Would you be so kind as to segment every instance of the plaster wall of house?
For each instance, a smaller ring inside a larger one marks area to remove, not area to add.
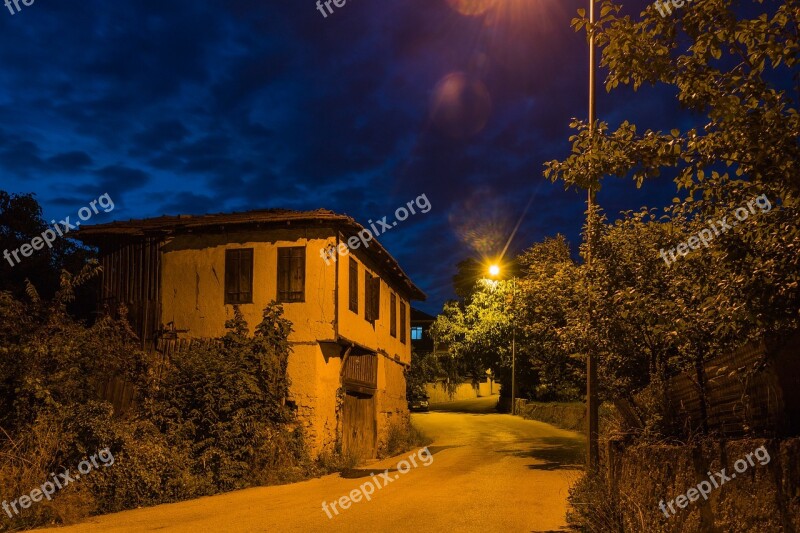
[[[378,378],[378,386],[376,398],[378,445],[379,450],[386,447],[391,427],[396,426],[403,429],[409,428],[410,418],[406,396],[406,382],[404,367],[389,359],[379,355]]]
[[[378,447],[385,446],[391,425],[396,424],[407,427],[409,419],[406,397],[406,383],[404,369],[410,364],[411,356],[410,323],[410,307],[408,298],[387,283],[386,277],[368,256],[361,250],[355,250],[339,258],[339,334],[347,339],[382,352],[379,356],[376,399],[376,411]],[[365,272],[381,278],[379,318],[373,324],[365,319]],[[351,257],[358,263],[358,314],[349,309],[349,262]],[[396,317],[397,323],[396,336],[391,336],[390,321],[391,292],[396,295]],[[406,328],[405,343],[401,342],[401,334],[400,305],[401,301],[405,306],[405,320]],[[336,245],[335,240],[331,239],[329,244]]]
[[[277,300],[278,294],[277,277],[278,247],[306,246],[305,302],[283,303],[285,317],[293,323],[293,332],[290,337],[290,342],[309,342],[334,339],[335,303],[335,269],[326,266],[317,254],[331,230],[291,230],[267,230],[216,234],[180,235],[169,240],[162,246],[162,323],[173,322],[177,330],[188,330],[187,335],[193,337],[217,337],[225,334],[224,322],[233,317],[233,305],[224,304],[225,274],[225,251],[231,249],[253,248],[253,303],[238,305],[252,329],[261,321],[263,310],[270,301]]]

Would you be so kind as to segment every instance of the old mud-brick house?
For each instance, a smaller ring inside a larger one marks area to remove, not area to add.
[[[325,210],[302,212],[283,210],[266,210],[241,213],[198,216],[169,216],[83,227],[78,234],[82,241],[99,249],[103,273],[101,296],[103,305],[127,305],[130,320],[146,348],[154,345],[169,332],[173,337],[201,339],[223,336],[225,320],[232,318],[234,304],[239,306],[251,327],[260,322],[263,309],[272,300],[280,302],[293,326],[288,372],[291,383],[289,399],[306,431],[306,438],[313,455],[333,450],[338,441],[346,452],[374,458],[377,448],[386,441],[391,424],[408,424],[404,371],[410,364],[410,301],[425,299],[424,293],[412,283],[395,260],[375,239],[342,256],[335,252],[325,260],[321,251],[334,249],[365,229],[351,218]]]

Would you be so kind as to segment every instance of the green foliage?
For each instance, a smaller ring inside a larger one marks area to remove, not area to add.
[[[0,425],[10,433],[16,433],[33,423],[41,412],[51,409],[57,411],[73,403],[83,404],[93,399],[97,385],[115,376],[134,382],[143,380],[146,373],[145,355],[135,348],[135,337],[126,322],[103,318],[88,327],[72,318],[66,311],[67,304],[73,300],[76,288],[100,273],[96,262],[90,262],[75,277],[66,272],[62,273],[61,287],[52,301],[46,302],[36,299],[27,306],[6,293],[0,296],[0,328],[7,341],[0,348]],[[30,286],[28,292],[35,295],[36,291]]]
[[[485,379],[486,369],[491,368],[495,373],[501,369],[510,368],[511,355],[509,302],[511,293],[511,283],[481,279],[476,284],[469,299],[459,302],[453,301],[445,303],[444,310],[437,318],[429,331],[436,344],[440,343],[449,346],[449,353],[440,355],[439,362],[445,376],[444,383],[454,388],[466,380],[477,383]]]
[[[694,3],[664,18],[650,5],[638,19],[622,15],[621,6],[605,1],[594,29],[602,57],[601,65],[607,70],[606,90],[629,84],[636,92],[657,83],[670,87],[681,104],[704,118],[704,127],[641,132],[626,120],[615,129],[604,123],[573,121],[572,152],[565,160],[546,163],[544,175],[569,187],[599,189],[602,176],[632,178],[638,187],[665,171],[673,172],[679,196],[663,211],[643,208],[609,224],[599,208],[588,214],[594,231],[584,228],[584,239],[592,242],[592,266],[582,265],[575,294],[585,294],[569,336],[577,344],[571,353],[596,353],[604,394],[629,397],[651,383],[647,398],[640,398],[646,433],[657,437],[664,412],[657,390],[667,377],[678,371],[692,371],[703,401],[706,388],[701,370],[705,361],[754,339],[781,336],[800,327],[800,242],[798,193],[800,188],[800,123],[795,92],[785,82],[796,77],[799,44],[797,33],[798,0],[756,4],[763,13],[756,16],[741,16],[750,11],[726,0]],[[770,210],[751,214],[748,220],[714,238],[709,247],[701,247],[669,266],[658,256],[725,217],[762,194],[770,203]],[[590,29],[584,12],[572,23],[576,30]],[[588,242],[583,242],[582,256],[588,258]]]
[[[436,382],[444,377],[444,371],[440,363],[439,358],[432,353],[426,352],[419,353],[412,346],[411,365],[410,369],[406,371],[406,399],[426,397],[427,396],[425,384]]]
[[[529,398],[544,401],[568,401],[580,398],[585,378],[583,357],[579,354],[584,353],[581,341],[586,317],[584,290],[581,270],[571,257],[568,243],[563,236],[559,235],[534,245],[520,255],[519,262],[523,267],[515,313],[522,332],[518,339],[519,352],[522,356],[523,370],[527,369],[528,380],[522,382],[523,395]]]
[[[390,424],[386,446],[378,450],[378,458],[393,457],[411,450],[426,446],[432,442],[430,438],[417,428],[410,424]]]
[[[668,17],[661,17],[651,4],[638,19],[619,15],[621,7],[607,0],[603,4],[602,15],[595,27],[597,44],[602,53],[601,67],[607,68],[606,89],[610,91],[621,85],[631,85],[636,91],[645,85],[665,84],[674,90],[678,101],[687,108],[708,118],[702,130],[692,128],[682,133],[679,127],[665,133],[648,130],[639,134],[635,125],[624,122],[612,133],[605,123],[599,122],[594,129],[577,120],[571,125],[579,131],[570,139],[573,144],[572,154],[563,161],[551,161],[546,166],[545,175],[566,185],[597,189],[601,175],[632,176],[639,186],[648,178],[658,176],[663,168],[675,167],[678,171],[677,183],[689,198],[715,199],[704,181],[704,171],[727,168],[722,178],[729,181],[728,172],[755,185],[759,191],[795,205],[800,188],[800,121],[793,96],[778,80],[795,78],[800,44],[797,35],[798,0],[755,4],[765,12],[752,18],[742,17],[730,0],[710,0],[696,3]],[[572,24],[578,30],[588,27],[588,21],[583,16]]]
[[[253,463],[262,452],[267,435],[280,436],[280,426],[291,420],[291,414],[285,404],[288,388],[286,373],[289,351],[287,340],[292,325],[282,317],[282,306],[272,303],[264,311],[263,320],[256,328],[254,337],[247,336],[248,327],[237,307],[233,319],[226,324],[228,331],[220,345],[211,343],[174,355],[165,379],[159,385],[147,405],[147,414],[164,433],[171,444],[188,446],[192,461],[190,469],[195,474],[208,477],[209,483],[221,490],[231,490],[249,485]]]
[[[570,505],[570,509],[567,514],[567,521],[570,527],[577,531],[585,533],[621,533],[625,532],[623,516],[618,499],[607,484],[604,475],[588,473],[581,476],[577,482],[570,487],[568,499]]]
[[[467,258],[457,263],[457,271],[452,280],[455,293],[460,298],[465,300],[470,298],[474,292],[477,282],[485,276],[485,266],[480,262],[473,258]]]
[[[63,270],[79,271],[87,260],[91,257],[91,253],[77,242],[65,237],[59,237],[49,246],[37,251],[30,257],[25,258],[18,254],[22,262],[12,266],[6,258],[0,259],[0,291],[9,291],[16,299],[22,299],[25,295],[25,282],[29,279],[46,298],[51,298],[60,287],[60,275]],[[24,244],[29,244],[34,237],[39,237],[50,226],[43,217],[41,207],[32,194],[10,194],[0,189],[0,252],[6,250],[10,253],[18,249]],[[85,287],[78,296],[78,301],[71,306],[84,315],[96,299],[90,290]]]
[[[578,290],[580,270],[570,257],[568,245],[562,235],[534,245],[518,257],[508,269],[516,275],[511,279],[499,280],[479,279],[466,299],[458,302],[448,302],[432,327],[431,333],[449,346],[449,357],[441,357],[442,364],[449,364],[456,369],[456,384],[469,377],[475,382],[484,380],[487,368],[502,382],[504,395],[510,395],[512,356],[512,337],[516,343],[516,368],[519,397],[544,400],[571,400],[579,397],[583,370],[572,329],[583,323],[580,316],[582,294]]]
[[[126,320],[126,309],[119,309],[120,320],[104,316],[88,326],[74,319],[67,310],[78,289],[99,273],[98,265],[90,260],[76,276],[64,271],[52,299],[43,298],[31,282],[25,291],[30,302],[24,303],[7,292],[0,292],[0,477],[3,481],[0,499],[13,500],[45,482],[52,473],[74,468],[87,457],[108,447],[115,459],[113,467],[99,467],[55,495],[52,501],[42,501],[11,519],[1,512],[0,522],[10,530],[75,521],[93,513],[116,511],[201,496],[245,486],[297,480],[315,472],[306,455],[302,432],[285,403],[289,385],[286,375],[291,327],[278,304],[268,305],[252,337],[237,308],[224,337],[190,352],[178,353],[162,372],[163,380],[158,382],[152,360],[138,348],[139,343]],[[123,417],[114,414],[110,403],[99,400],[98,387],[114,378],[136,385],[137,397],[134,405]]]

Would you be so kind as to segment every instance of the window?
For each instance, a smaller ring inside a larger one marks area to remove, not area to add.
[[[225,304],[239,304],[252,303],[253,299],[252,291],[253,283],[253,249],[227,249],[225,257],[225,293],[224,298]]]
[[[390,295],[390,336],[397,338],[397,305],[396,296],[393,292]]]
[[[423,336],[423,330],[422,326],[412,326],[411,329],[411,340],[422,340]]]
[[[374,322],[380,318],[380,278],[372,275],[367,271],[365,274],[365,319],[370,322]]]
[[[352,258],[350,258],[349,267],[349,309],[357,314],[358,312],[358,263]]]
[[[283,247],[278,249],[278,266],[277,270],[278,282],[278,302],[305,302],[305,267],[306,251],[305,247]]]
[[[406,343],[407,328],[406,305],[403,301],[400,304],[400,339],[401,343]]]

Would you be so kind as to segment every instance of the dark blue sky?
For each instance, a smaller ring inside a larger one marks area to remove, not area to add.
[[[322,207],[353,216],[361,223],[393,215],[396,208],[424,193],[432,203],[430,213],[414,215],[379,239],[430,298],[421,308],[435,313],[452,294],[451,279],[457,262],[465,257],[498,254],[532,194],[533,202],[511,247],[512,252],[561,231],[577,246],[586,195],[543,180],[543,162],[568,155],[571,117],[586,118],[587,57],[585,35],[573,33],[568,22],[586,2],[569,0],[494,0],[499,6],[480,16],[462,15],[445,0],[351,0],[324,19],[313,0],[272,1],[134,0],[64,2],[38,0],[13,16],[3,7],[0,16],[0,188],[13,192],[35,192],[49,218],[69,216],[106,191],[115,200],[115,211],[95,217],[94,222],[167,214],[221,212],[273,207],[312,209]],[[606,93],[600,86],[597,115],[615,127],[625,118],[646,129],[681,127],[674,91],[662,88]],[[631,182],[607,180],[598,202],[610,213],[646,205],[663,207],[674,195],[674,185],[667,177],[638,191]],[[636,17],[646,3],[639,0],[625,10]]]

